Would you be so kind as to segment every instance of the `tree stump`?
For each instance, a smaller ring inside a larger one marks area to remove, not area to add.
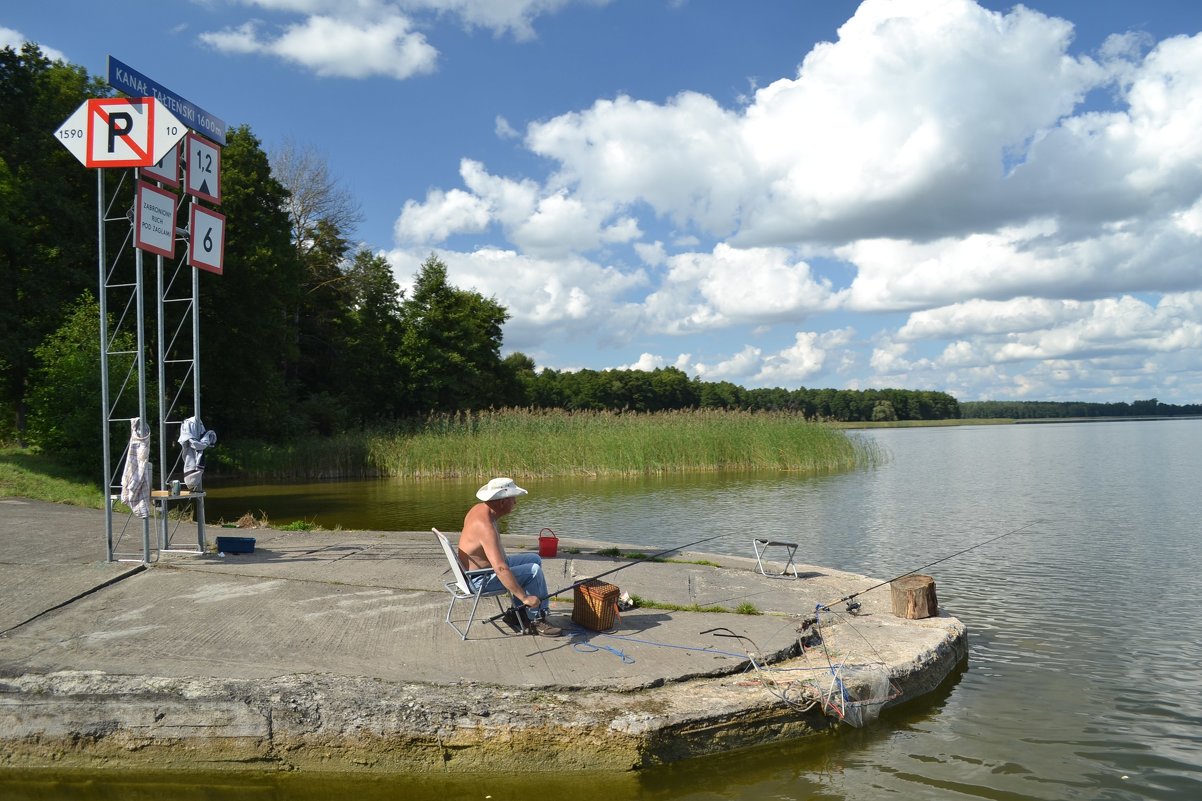
[[[935,581],[931,576],[915,574],[903,577],[890,583],[891,590],[892,610],[895,616],[907,619],[921,619],[938,615],[938,606]]]

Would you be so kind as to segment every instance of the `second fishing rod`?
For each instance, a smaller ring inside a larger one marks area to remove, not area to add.
[[[952,559],[1001,539],[1023,531],[1034,525],[1038,521],[1033,521],[1024,525],[945,556],[896,576],[888,580],[880,582],[865,589],[842,597],[825,604],[818,604],[815,609],[815,614],[802,622],[802,630],[816,624],[818,613],[832,611],[832,607],[840,603],[848,602],[846,609],[848,613],[855,614],[860,608],[860,602],[853,600],[868,592],[890,584],[900,579],[917,573],[922,570]]]

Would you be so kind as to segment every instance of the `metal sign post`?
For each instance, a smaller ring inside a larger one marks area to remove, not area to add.
[[[99,325],[107,561],[132,560],[135,554],[119,552],[119,543],[136,516],[142,523],[141,562],[151,561],[150,514],[157,509],[163,522],[157,549],[168,550],[168,502],[185,499],[167,491],[174,468],[166,468],[167,427],[181,397],[191,388],[191,414],[199,420],[199,269],[222,274],[226,228],[224,215],[197,206],[197,198],[220,204],[220,145],[225,145],[225,123],[110,56],[109,83],[132,97],[89,98],[54,132],[57,139],[87,168],[134,168],[132,209],[114,209],[126,179],[123,175],[110,199],[106,194],[105,169],[97,169]],[[156,255],[157,293],[157,334],[159,465],[165,468],[157,472],[149,454],[143,250]],[[204,174],[197,172],[199,183],[184,190],[191,195],[189,228],[178,228],[180,152],[191,154],[194,139],[200,149],[198,165],[215,165]],[[199,225],[204,227],[204,246],[197,250],[191,241],[169,281],[164,281],[164,259],[174,259],[176,238],[188,240]],[[205,551],[204,492],[188,494],[196,504],[197,552]],[[114,461],[113,426],[129,425],[130,444]],[[132,510],[120,533],[114,531],[114,503],[124,499]],[[120,225],[125,231],[110,262],[107,225]],[[171,294],[186,264],[192,274],[187,296]],[[180,307],[172,340],[167,342],[167,307]],[[136,386],[137,418],[129,417],[130,400],[124,397]],[[209,138],[189,137],[189,147],[178,146],[190,127]],[[167,373],[175,365],[184,365],[183,376]],[[156,471],[162,487],[152,490]],[[133,246],[132,278],[128,250]],[[129,339],[136,341],[136,350],[130,350]]]

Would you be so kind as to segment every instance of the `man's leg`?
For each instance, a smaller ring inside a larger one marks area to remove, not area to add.
[[[522,586],[524,591],[541,599],[538,611],[530,611],[531,625],[531,632],[543,636],[562,636],[563,630],[547,622],[549,603],[545,574],[542,567],[541,557],[537,554],[525,553],[508,557],[508,564],[516,579]]]
[[[524,591],[541,599],[539,609],[544,617],[549,609],[549,600],[545,597],[548,593],[545,576],[542,566],[541,557],[535,553],[525,553],[508,556],[508,564],[516,579],[521,585]],[[515,599],[513,604],[519,607],[520,603]]]
[[[530,632],[545,636],[559,636],[563,633],[561,629],[550,624],[546,619],[549,609],[549,602],[545,574],[542,568],[541,558],[536,554],[520,554],[508,557],[508,563],[511,571],[525,593],[542,599],[538,611],[530,610],[531,627]],[[501,588],[501,583],[494,577],[489,580],[488,589]],[[514,597],[513,602],[514,609],[524,605]],[[517,625],[511,621],[510,625],[516,629]]]
[[[508,563],[512,573],[526,594],[533,595],[542,599],[539,609],[544,616],[549,608],[549,600],[544,597],[547,593],[547,587],[540,556],[534,553],[513,555],[508,557]],[[494,576],[488,580],[485,591],[494,591],[503,587],[500,581]],[[513,606],[518,607],[523,605],[517,598],[513,598]]]

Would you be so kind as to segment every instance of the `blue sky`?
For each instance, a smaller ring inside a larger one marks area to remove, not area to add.
[[[451,282],[495,298],[510,311],[504,345],[555,369],[678,366],[692,376],[749,386],[935,389],[966,399],[1202,402],[1202,3],[1180,0],[1035,0],[1026,6],[965,0],[253,0],[47,2],[0,9],[0,45],[29,40],[101,77],[109,54],[233,125],[248,124],[269,152],[289,141],[318,152],[365,213],[354,238],[389,258],[403,287],[431,251],[447,262]]]

